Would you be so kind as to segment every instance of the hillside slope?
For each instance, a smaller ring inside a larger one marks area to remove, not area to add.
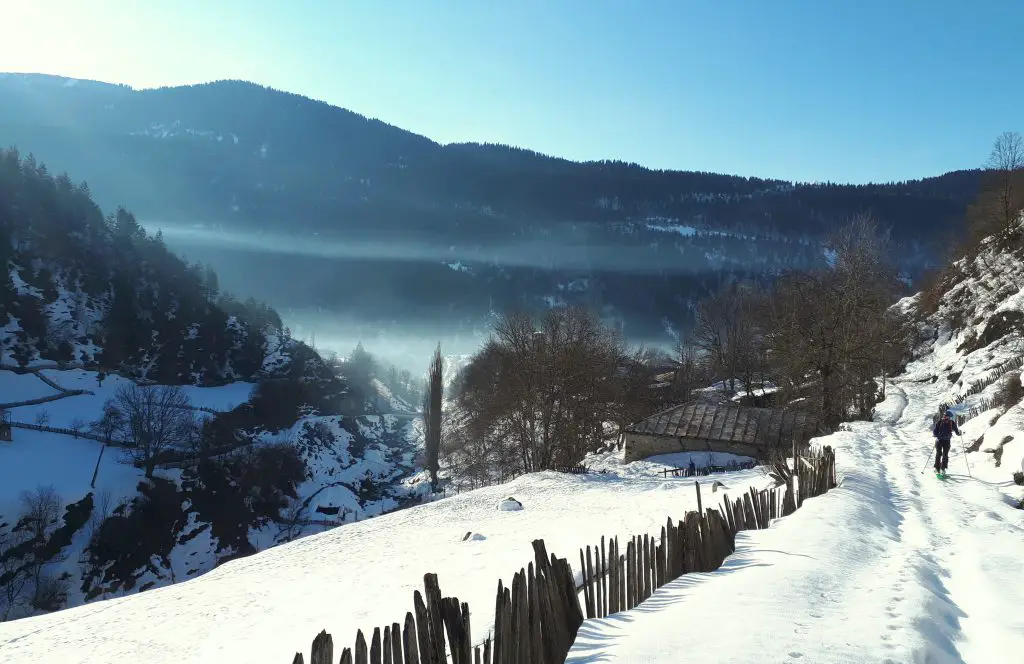
[[[273,310],[252,300],[243,303],[218,291],[216,273],[171,254],[159,238],[147,235],[126,209],[104,218],[86,189],[11,151],[0,153],[0,408],[12,440],[0,440],[0,621],[45,612],[99,598],[130,594],[207,572],[222,562],[346,522],[386,512],[417,499],[420,487],[403,482],[415,472],[416,441],[408,416],[377,397],[382,388],[370,380],[346,381],[311,348],[292,338]]]
[[[913,360],[889,388],[888,398],[878,406],[874,422],[855,423],[819,442],[836,446],[840,486],[768,530],[740,534],[735,553],[717,573],[685,577],[664,587],[636,611],[585,623],[568,660],[575,664],[615,661],[673,662],[684,648],[690,658],[719,662],[768,661],[1014,663],[1024,651],[1024,585],[1024,555],[1024,388],[1019,371],[1024,359],[1024,256],[1019,246],[1000,244],[990,237],[976,254],[956,262],[933,292],[904,299],[895,308],[918,322],[920,341]],[[964,437],[953,440],[947,480],[934,478],[931,427],[947,403],[958,414]],[[701,638],[719,631],[724,620],[745,626],[725,639]]]

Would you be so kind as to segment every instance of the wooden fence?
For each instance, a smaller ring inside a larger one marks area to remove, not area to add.
[[[339,660],[335,660],[333,638],[324,630],[313,639],[309,664],[445,664],[450,660],[454,664],[563,664],[584,620],[603,617],[638,606],[660,587],[686,573],[715,571],[734,550],[736,534],[743,530],[767,528],[773,519],[793,513],[809,497],[820,495],[836,486],[834,450],[827,448],[795,461],[794,484],[749,492],[732,502],[724,493],[722,507],[704,509],[699,483],[695,482],[699,510],[687,513],[677,524],[670,517],[658,538],[645,534],[632,537],[622,551],[618,537],[600,541],[601,545],[580,550],[581,584],[577,587],[574,573],[568,561],[547,553],[543,540],[533,540],[535,560],[514,575],[510,588],[498,581],[493,632],[482,643],[472,644],[469,605],[453,597],[442,597],[436,574],[424,575],[424,592],[414,591],[413,610],[406,614],[404,622],[374,629],[370,640],[358,629],[353,647],[343,647]],[[296,653],[291,664],[305,664],[304,654]]]
[[[667,468],[661,471],[663,477],[671,476],[674,477],[689,477],[704,476],[742,470],[748,470],[756,467],[757,461],[751,461],[749,462],[739,463],[728,465],[713,465],[698,467],[691,469],[689,467]]]
[[[459,495],[464,491],[472,491],[489,486],[493,486],[511,481],[525,474],[521,469],[505,474],[491,482],[483,481],[472,482],[467,486],[458,485],[454,486],[444,486],[438,491],[430,495],[430,500],[437,500],[453,495]],[[569,474],[590,474],[596,472],[582,463],[567,465],[557,465],[544,470]]]
[[[129,441],[118,440],[114,439],[108,442],[103,436],[83,430],[78,430],[67,428],[48,426],[15,421],[10,421],[10,427],[60,434],[94,441],[103,443],[113,447],[128,448],[134,447],[134,444]]]
[[[985,378],[972,382],[966,391],[960,394],[951,402],[943,402],[933,416],[933,426],[943,415],[945,411],[956,405],[960,404],[970,397],[978,394],[1008,373],[1024,367],[1024,356],[1016,356],[1006,361],[997,367]],[[984,399],[969,410],[957,415],[958,425],[962,425],[968,420],[973,418],[991,407],[991,399]]]
[[[91,394],[93,393],[86,390],[63,390],[57,394],[40,397],[23,401],[0,404],[0,409],[6,410],[52,402],[78,395]]]

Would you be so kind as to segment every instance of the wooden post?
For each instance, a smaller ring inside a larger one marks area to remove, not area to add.
[[[98,472],[104,452],[106,448],[106,443],[101,448],[94,470],[91,481],[90,486],[91,488],[95,488],[95,483],[97,478]]]
[[[402,640],[404,664],[421,664],[418,654],[418,639],[415,618],[413,612],[407,612],[402,633]]]
[[[382,664],[382,641],[380,627],[375,627],[371,640],[370,653],[370,664]]]
[[[369,664],[367,643],[361,630],[357,630],[357,634],[355,646],[355,664]]]
[[[607,617],[609,613],[608,577],[609,571],[607,566],[607,562],[605,536],[601,536],[600,561],[600,570],[601,568],[600,583],[601,587],[600,592],[600,600],[602,604],[601,617]]]
[[[391,626],[390,634],[391,640],[392,664],[404,664],[403,659],[403,653],[401,631],[401,626],[395,621]]]
[[[444,635],[444,626],[441,605],[441,595],[437,575],[429,573],[424,575],[424,580],[426,599],[426,606],[428,615],[431,653],[431,664],[446,664],[447,659]]]
[[[414,606],[416,627],[415,632],[417,642],[419,657],[419,664],[436,664],[433,658],[431,643],[430,626],[430,622],[425,604],[422,595],[418,589],[414,593]]]
[[[500,657],[500,648],[504,638],[505,622],[506,613],[505,604],[505,591],[502,581],[499,579],[495,605],[494,633],[493,634],[495,646],[495,663],[497,663]]]
[[[333,664],[333,641],[331,636],[323,629],[315,638],[312,645],[310,664]]]

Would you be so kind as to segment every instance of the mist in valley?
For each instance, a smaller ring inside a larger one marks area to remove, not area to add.
[[[216,271],[221,291],[242,300],[251,297],[274,306],[293,335],[323,352],[347,356],[359,344],[378,359],[383,369],[393,366],[417,376],[425,374],[431,354],[439,343],[446,357],[467,356],[477,351],[489,336],[495,318],[509,308],[484,295],[472,273],[474,261],[546,272],[553,265],[544,255],[558,252],[558,269],[563,272],[585,264],[615,272],[638,273],[655,271],[653,265],[625,247],[557,246],[556,242],[507,244],[485,248],[443,246],[428,241],[363,237],[351,241],[227,230],[198,226],[171,225],[149,221],[142,224],[150,232],[160,231],[168,247],[191,263],[211,264]],[[671,352],[677,339],[674,330],[633,329],[617,321],[629,343]]]

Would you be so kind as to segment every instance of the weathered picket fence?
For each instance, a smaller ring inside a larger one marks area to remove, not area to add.
[[[333,638],[323,630],[313,640],[309,664],[447,664],[563,664],[584,619],[600,618],[636,607],[662,586],[687,573],[715,571],[734,550],[736,534],[744,530],[767,528],[773,519],[788,515],[800,507],[805,499],[820,495],[836,486],[835,457],[831,446],[796,460],[794,485],[749,491],[733,502],[724,493],[721,507],[705,509],[699,483],[695,482],[699,509],[675,523],[669,517],[658,538],[645,534],[630,538],[623,552],[618,537],[601,538],[600,545],[579,550],[582,582],[577,586],[574,573],[568,561],[547,553],[543,540],[533,540],[535,560],[514,575],[510,588],[498,583],[493,634],[477,645],[472,642],[469,605],[453,597],[442,597],[436,574],[424,575],[424,592],[414,591],[413,608],[401,623],[374,629],[368,642],[362,630],[357,631],[354,647],[343,647],[339,661],[335,659]],[[303,653],[295,653],[292,664],[305,664]]]
[[[696,467],[692,469],[688,467],[666,468],[661,471],[662,477],[690,477],[703,476],[751,469],[757,466],[757,461],[752,461],[741,463],[735,463],[728,465],[708,465],[700,467]]]
[[[505,473],[500,476],[488,481],[477,481],[464,485],[447,485],[430,495],[432,500],[439,500],[454,495],[459,495],[463,492],[475,490],[508,482],[520,477],[527,472],[520,469]],[[568,474],[591,474],[596,472],[582,463],[567,465],[553,465],[545,470]]]
[[[933,426],[942,417],[946,410],[962,403],[970,397],[978,394],[1010,372],[1024,367],[1024,356],[1016,356],[1004,362],[989,373],[985,378],[972,382],[966,391],[960,394],[950,402],[942,402],[933,417]],[[984,399],[966,411],[957,414],[958,425],[962,425],[968,420],[989,409],[991,405],[991,399]]]

